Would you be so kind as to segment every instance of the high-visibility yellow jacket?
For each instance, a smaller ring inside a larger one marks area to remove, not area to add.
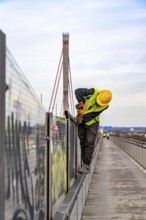
[[[106,109],[107,109],[109,105],[102,106],[98,106],[96,103],[96,100],[98,95],[101,91],[100,89],[96,88],[94,88],[94,93],[91,95],[84,96],[85,101],[84,114],[85,115],[91,113],[97,113],[97,115],[95,117],[88,121],[84,123],[85,125],[89,126],[93,124],[98,121],[99,121],[100,117],[100,113]]]
[[[89,88],[91,89],[83,88],[79,88],[75,90],[75,92],[76,98],[79,103],[82,102],[85,104],[84,109],[79,112],[81,114],[83,114],[83,119],[82,123],[83,123],[88,126],[89,126],[95,123],[95,122],[99,122],[99,116],[101,112],[108,108],[109,104],[104,106],[97,106],[96,101],[98,95],[101,91],[100,89],[96,88]]]

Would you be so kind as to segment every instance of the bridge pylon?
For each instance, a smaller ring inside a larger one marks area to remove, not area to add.
[[[64,96],[63,104],[63,108],[64,112],[69,110],[68,92],[68,88],[69,78],[68,74],[69,70],[68,72],[69,68],[69,34],[67,33],[63,33],[63,98]]]

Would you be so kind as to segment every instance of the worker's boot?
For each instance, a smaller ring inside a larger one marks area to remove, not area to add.
[[[86,174],[90,173],[90,166],[85,164],[84,163],[82,167],[78,169],[78,172],[82,174]]]

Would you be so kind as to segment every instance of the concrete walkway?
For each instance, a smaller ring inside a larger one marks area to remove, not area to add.
[[[126,154],[118,147],[112,142],[104,139],[102,146],[99,152],[95,169],[91,182],[91,184],[85,205],[82,216],[82,220],[142,220],[146,220],[146,175],[142,169]]]

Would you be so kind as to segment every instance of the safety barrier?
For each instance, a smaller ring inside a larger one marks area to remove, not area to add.
[[[77,130],[77,126],[76,122],[69,112],[65,111],[66,119],[64,118],[53,116],[52,113],[47,113],[47,131],[48,131],[46,139],[47,139],[47,155],[48,160],[47,181],[48,188],[47,192],[48,204],[48,219],[50,219],[54,216],[62,201],[68,193],[75,180],[77,177],[77,170],[81,163],[81,153],[78,144]]]
[[[90,168],[90,173],[86,175],[82,174],[79,174],[76,180],[71,188],[69,192],[62,203],[59,209],[55,215],[53,219],[54,220],[80,220],[81,218],[85,202],[88,192],[88,190],[90,186],[91,179],[93,174],[95,165],[97,158],[98,152],[102,143],[102,139],[100,139],[95,149],[92,161]]]
[[[8,49],[6,49],[5,38],[4,33],[0,31],[0,98],[1,102],[0,109],[0,168],[0,204],[1,208],[0,215],[0,220],[14,220],[21,219],[38,220],[51,219],[54,214],[57,210],[62,200],[68,193],[77,178],[77,170],[79,165],[81,165],[81,154],[79,146],[78,148],[77,126],[75,121],[69,112],[65,112],[66,117],[62,118],[47,112],[18,65]]]
[[[0,220],[16,220],[20,219],[29,220],[42,220],[56,218],[61,207],[63,207],[65,201],[67,201],[68,208],[63,212],[66,219],[68,215],[72,219],[80,219],[87,194],[95,164],[97,155],[100,146],[99,142],[96,148],[93,161],[91,167],[91,173],[85,176],[77,173],[78,168],[81,164],[81,151],[79,145],[77,124],[75,120],[67,110],[64,117],[56,116],[46,110],[34,91],[12,55],[6,47],[4,33],[0,31],[0,99],[1,103],[0,108],[0,182],[0,204],[1,208],[0,215]]]
[[[131,157],[140,165],[145,169],[146,169],[146,162],[145,157],[146,159],[146,143],[144,142],[133,140],[128,139],[120,138],[113,136],[111,136],[111,140],[125,152]]]
[[[47,159],[45,151],[46,151],[45,128],[45,115],[46,111],[41,102],[35,93],[13,57],[8,49],[6,49],[6,74],[5,74],[7,89],[5,92],[5,141],[4,174],[0,176],[1,182],[3,178],[5,182],[5,189],[3,188],[5,194],[4,213],[4,217],[0,219],[8,220],[25,219],[44,219],[46,212],[46,196],[45,192],[47,187],[46,182],[46,167]]]

